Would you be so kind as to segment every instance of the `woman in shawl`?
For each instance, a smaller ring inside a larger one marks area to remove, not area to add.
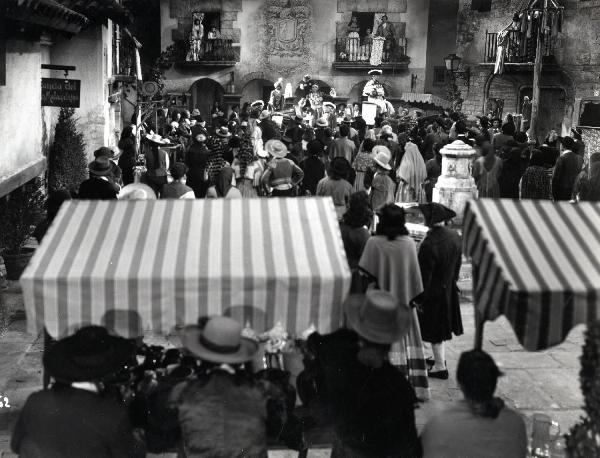
[[[481,145],[481,150],[482,156],[476,159],[473,165],[472,174],[477,186],[479,198],[496,198],[500,197],[500,190],[498,180],[502,167],[502,160],[496,156],[493,148],[490,142],[484,141]]]
[[[240,192],[232,183],[234,179],[234,170],[230,167],[224,167],[219,171],[215,184],[208,189],[206,196],[206,198],[224,198],[229,199],[236,198],[240,198],[243,196]]]
[[[547,169],[544,168],[544,158],[542,154],[539,150],[534,150],[529,161],[529,165],[525,171],[519,183],[519,189],[520,199],[551,199],[551,181]]]
[[[415,242],[408,234],[405,224],[404,210],[392,203],[384,206],[378,213],[379,219],[375,236],[371,237],[366,244],[359,263],[360,271],[375,282],[378,288],[392,293],[399,300],[402,307],[411,307],[414,299],[423,294],[423,286]],[[412,308],[412,321],[408,333],[398,342],[393,344],[390,354],[390,362],[400,368],[407,376],[417,395],[421,399],[428,399],[430,396],[423,345],[416,309]]]
[[[126,126],[121,135],[118,145],[119,148],[122,152],[118,160],[118,165],[122,171],[122,177],[123,185],[125,186],[134,182],[134,167],[136,166],[137,154],[138,156],[134,126]]]
[[[445,342],[452,339],[452,334],[458,336],[464,334],[460,309],[459,294],[457,283],[461,266],[462,246],[460,237],[456,231],[446,227],[444,223],[455,217],[457,213],[438,203],[428,203],[419,206],[429,230],[419,249],[418,257],[424,291],[419,306],[419,321],[423,340],[431,343],[434,358],[426,360],[430,366],[428,376],[445,380],[449,376],[445,360]]]
[[[425,192],[422,186],[427,177],[426,167],[422,156],[416,144],[409,140],[405,146],[405,151],[396,173],[399,182],[395,200],[398,202],[415,202],[422,203],[426,202]]]

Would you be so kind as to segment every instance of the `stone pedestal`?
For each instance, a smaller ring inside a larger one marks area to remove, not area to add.
[[[456,224],[462,224],[465,206],[467,201],[477,197],[477,190],[476,185],[471,173],[472,167],[472,162],[476,152],[472,147],[459,140],[457,140],[441,149],[442,159],[442,171],[434,189],[432,199],[435,202],[442,204],[456,212],[457,216],[453,221]]]

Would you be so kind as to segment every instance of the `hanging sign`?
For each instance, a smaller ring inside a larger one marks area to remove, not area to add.
[[[42,106],[52,106],[76,108],[80,108],[80,92],[81,80],[72,80],[53,78],[42,78]]]

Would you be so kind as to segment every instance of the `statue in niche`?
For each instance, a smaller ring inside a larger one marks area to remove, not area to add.
[[[190,34],[190,48],[186,57],[186,61],[198,61],[202,56],[202,42],[204,35],[204,27],[202,23],[204,18],[204,13],[194,12],[192,16],[192,30]]]

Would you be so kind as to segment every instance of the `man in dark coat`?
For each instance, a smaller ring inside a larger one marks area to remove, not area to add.
[[[560,141],[562,142],[563,152],[556,162],[552,179],[552,194],[555,201],[564,200],[570,200],[572,193],[575,180],[582,168],[583,160],[582,156],[577,153],[577,145],[572,137],[565,137]]]
[[[412,314],[411,309],[400,304],[391,293],[379,290],[372,290],[363,295],[351,295],[344,305],[346,319],[350,329],[341,329],[327,335],[311,334],[306,345],[316,352],[316,371],[315,378],[318,398],[326,404],[332,414],[336,439],[331,457],[408,457],[421,456],[420,444],[417,437],[414,413],[417,400],[414,390],[402,372],[390,364],[387,356],[392,343],[403,337],[408,330]]]
[[[106,157],[102,156],[97,158],[89,164],[89,178],[81,183],[79,190],[79,199],[96,199],[105,200],[116,199],[119,191],[119,186],[111,180],[113,171],[112,162]]]
[[[105,328],[97,326],[89,326],[81,329],[72,336],[59,340],[44,355],[44,366],[56,381],[52,388],[34,393],[28,398],[20,414],[11,439],[11,449],[20,456],[31,457],[69,458],[84,457],[134,457],[145,456],[144,450],[135,439],[126,409],[111,398],[100,394],[98,381],[122,369],[134,356],[134,346],[127,339],[110,336]]]
[[[423,341],[432,343],[434,358],[426,360],[433,366],[429,368],[428,377],[447,379],[449,374],[445,362],[445,341],[451,340],[453,334],[458,336],[463,334],[463,329],[461,316],[457,283],[461,265],[462,244],[457,232],[441,224],[456,216],[455,212],[438,203],[428,203],[419,206],[424,215],[426,224],[430,229],[420,247],[418,256],[424,291],[420,301],[419,310],[419,320]]]

